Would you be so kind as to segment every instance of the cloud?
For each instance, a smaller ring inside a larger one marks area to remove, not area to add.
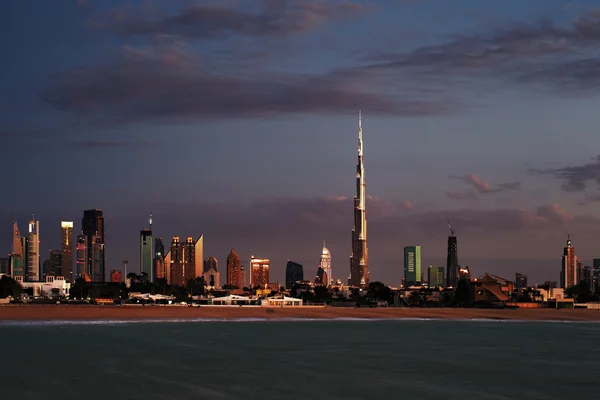
[[[405,210],[410,211],[414,210],[415,208],[415,207],[410,201],[406,200],[401,202],[401,205]]]
[[[92,117],[119,122],[133,122],[148,120],[178,123],[187,123],[202,119],[215,118],[266,117],[281,114],[307,113],[322,114],[346,114],[352,110],[362,109],[372,114],[389,114],[409,116],[436,115],[452,112],[454,105],[445,102],[419,100],[400,94],[385,94],[359,88],[347,79],[328,80],[319,75],[250,71],[245,74],[229,73],[206,63],[202,58],[189,51],[182,43],[176,46],[159,46],[143,48],[124,46],[117,60],[100,66],[76,68],[55,75],[53,84],[42,93],[43,99],[57,108],[74,112],[83,117]]]
[[[222,5],[194,4],[170,14],[158,9],[143,10],[130,6],[116,8],[94,19],[93,23],[96,27],[103,28],[124,36],[147,35],[165,35],[185,38],[204,39],[227,38],[235,35],[280,37],[304,33],[333,20],[353,17],[365,12],[366,8],[357,2],[344,1],[274,0],[263,0],[257,10],[250,10]]]
[[[558,180],[563,182],[562,189],[568,192],[582,192],[586,189],[590,182],[595,182],[600,186],[600,155],[592,161],[586,164],[577,166],[571,166],[559,168],[537,169],[532,169],[531,172],[545,174],[552,176]]]
[[[83,140],[73,141],[69,143],[72,146],[82,148],[96,149],[115,148],[119,148],[136,147],[149,144],[149,142],[143,141],[134,141],[114,140],[110,140]]]
[[[520,181],[501,183],[493,187],[487,182],[480,179],[477,175],[473,174],[469,174],[464,176],[452,176],[449,178],[462,181],[474,187],[479,194],[484,194],[497,193],[510,190],[515,190],[520,189],[521,185]],[[470,197],[466,193],[454,192],[450,192],[445,194],[452,198],[459,199],[462,195],[462,199]]]
[[[456,200],[471,200],[478,199],[477,193],[467,192],[448,191],[445,194],[448,198]]]

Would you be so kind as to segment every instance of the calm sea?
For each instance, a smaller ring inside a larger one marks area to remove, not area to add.
[[[600,323],[393,320],[381,321],[246,321],[205,321],[69,323],[0,322],[0,399],[7,399],[224,399],[470,399],[542,399],[597,398],[600,392]]]

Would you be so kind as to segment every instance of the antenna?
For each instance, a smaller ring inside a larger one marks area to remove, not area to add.
[[[453,237],[455,236],[455,232],[451,225],[450,220],[447,220],[448,224],[448,226],[451,232],[451,236]]]
[[[150,212],[149,216],[149,220],[150,230],[152,230],[152,225],[153,221],[152,216],[152,212]]]

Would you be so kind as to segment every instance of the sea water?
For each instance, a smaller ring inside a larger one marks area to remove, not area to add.
[[[437,320],[347,320],[239,320],[235,321],[191,320],[44,322],[0,322],[0,399],[144,399],[441,399],[540,399],[595,398],[600,394],[600,323],[552,322]]]

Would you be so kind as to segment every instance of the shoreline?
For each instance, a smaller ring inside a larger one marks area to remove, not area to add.
[[[365,319],[425,319],[448,320],[509,320],[532,321],[569,321],[576,322],[593,321],[600,322],[600,310],[572,309],[492,309],[442,308],[365,308],[301,307],[296,308],[238,307],[202,307],[166,306],[122,306],[74,305],[2,305],[0,309],[0,321],[92,321],[111,320],[115,321],[134,320],[160,320],[181,319],[198,320],[204,319],[213,320],[228,320],[251,319],[271,320],[284,319],[319,319],[323,320],[348,318]]]

